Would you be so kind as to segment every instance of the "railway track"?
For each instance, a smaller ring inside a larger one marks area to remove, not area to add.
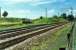
[[[10,29],[0,31],[0,36],[2,34],[6,34],[7,33],[19,31],[29,29],[36,27],[47,25],[48,24],[42,24],[40,25],[30,25],[29,27],[25,27],[25,26],[20,28]]]
[[[42,29],[51,25],[44,25],[46,26],[41,26],[28,29],[23,29],[11,32],[3,34],[0,35],[0,40],[2,40],[8,38],[14,37],[20,35],[31,32],[37,30]]]
[[[32,31],[32,29],[30,30],[29,34],[27,30],[27,34],[26,31],[25,32],[24,31],[22,32],[22,29],[20,33],[15,31],[14,34],[16,36],[14,37],[12,32],[11,31],[9,36],[7,34],[9,33],[5,33],[5,35],[7,35],[8,36],[0,35],[3,36],[2,38],[2,40],[0,40],[0,49],[5,49],[6,48],[14,45],[19,43],[29,38],[33,37],[34,36],[41,34],[57,27],[62,26],[64,24],[54,25],[54,26],[45,26],[41,28],[41,27],[39,27],[37,29],[35,29],[35,31]],[[23,34],[23,33],[26,33],[26,34]],[[20,35],[17,35],[17,34],[20,34]],[[36,31],[36,30],[38,30]],[[12,35],[10,36],[10,35]],[[9,36],[10,36],[10,37]],[[12,36],[12,37],[11,37]],[[1,37],[0,38],[1,38]]]

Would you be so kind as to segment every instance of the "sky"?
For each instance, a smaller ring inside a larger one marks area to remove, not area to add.
[[[76,0],[0,0],[0,6],[3,14],[4,11],[7,11],[8,13],[8,17],[12,17],[21,18],[28,18],[33,19],[41,17],[39,16],[44,16],[45,18],[45,15],[46,11],[45,11],[47,7],[47,11],[48,17],[52,17],[51,16],[60,14],[67,11],[67,13],[70,12],[70,8],[73,7],[73,11],[75,16],[76,10]]]

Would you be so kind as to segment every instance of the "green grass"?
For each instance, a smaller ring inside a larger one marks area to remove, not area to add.
[[[24,27],[28,28],[29,27],[33,26],[35,24],[16,24],[11,26],[7,25],[0,25],[0,32],[1,30],[12,29]]]
[[[57,32],[55,33],[57,34],[55,38],[56,38],[54,42],[53,43],[49,45],[48,50],[52,49],[53,50],[59,50],[59,48],[66,48],[67,46],[67,33],[69,32],[69,28],[63,28],[65,29],[60,30]]]
[[[39,24],[16,24],[14,25],[0,25],[0,31],[10,29],[21,28],[23,27],[30,28]]]
[[[15,25],[0,25],[0,31],[3,30],[9,29],[18,28],[19,28],[27,25],[23,24],[17,24]]]
[[[67,38],[67,33],[69,32],[70,28],[70,26],[65,26],[65,27],[58,31],[58,30],[51,35],[48,35],[51,37],[47,38],[46,42],[45,40],[40,40],[42,41],[40,45],[38,46],[36,46],[32,47],[32,50],[59,50],[59,48],[63,47],[67,47],[67,41],[66,36]],[[48,36],[44,37],[45,38]]]
[[[39,37],[35,37],[37,38],[30,40],[32,41],[29,41],[17,46],[14,48],[12,49],[15,50],[20,50],[18,49],[23,50],[27,50],[25,49],[32,50],[59,50],[60,47],[67,47],[67,39],[66,38],[68,31],[69,33],[70,27],[71,29],[70,25],[64,25],[66,26],[60,29],[58,29],[51,33],[49,33],[45,35]]]
[[[0,30],[11,29],[12,28],[16,28],[24,26],[27,26],[24,24],[22,24],[22,20],[19,18],[0,18]]]
[[[58,22],[65,22],[67,21],[62,18],[54,19],[56,18],[47,18],[39,19],[40,18],[33,20],[33,24],[50,24]]]
[[[67,27],[63,28],[63,29],[56,32],[55,35],[56,33],[55,38],[51,39],[53,40],[55,41],[50,44],[49,42],[48,50],[52,50],[50,49],[55,50],[59,50],[59,48],[63,48],[67,47],[67,38],[66,40],[67,36],[68,31],[69,33],[70,27]],[[56,40],[54,40],[54,39],[55,39]]]
[[[10,29],[13,28],[17,28],[30,25],[31,24],[24,24],[22,23],[22,19],[20,18],[0,18],[0,30]],[[31,22],[32,25],[45,24],[52,24],[56,22],[65,22],[65,20],[61,18],[56,19],[54,18],[47,18],[39,19],[40,18],[32,20],[32,24]]]
[[[22,20],[18,18],[0,18],[0,26],[4,25],[2,26],[10,25],[21,24],[22,22]]]

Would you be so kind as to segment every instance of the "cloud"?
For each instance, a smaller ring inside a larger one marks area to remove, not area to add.
[[[22,10],[7,10],[8,14],[8,17],[18,17],[22,18],[23,17],[28,16],[33,12],[30,10],[24,10],[20,9]],[[2,10],[2,14],[4,11],[5,10]]]
[[[4,2],[11,3],[15,3],[26,2],[33,1],[31,0],[1,0]]]
[[[7,5],[11,4],[15,4],[24,3],[29,3],[30,4],[31,2],[31,5],[36,6],[36,5],[45,4],[58,2],[63,2],[67,0],[46,0],[48,1],[44,0],[0,0],[2,2],[5,4],[9,4]]]
[[[54,9],[52,9],[48,11],[48,16],[51,16],[56,15],[56,10]]]
[[[56,10],[52,9],[47,12],[51,13],[54,13],[55,11]]]
[[[40,16],[41,14],[40,11],[38,12],[38,9],[36,9],[36,10],[32,9],[32,7],[31,6],[37,6],[37,7],[34,7],[34,8],[37,8],[38,7],[38,5],[44,5],[44,4],[48,4],[49,5],[50,2],[52,4],[52,3],[56,3],[56,2],[65,2],[66,0],[0,0],[0,5],[1,5],[1,7],[4,7],[2,8],[3,9],[5,10],[8,11],[9,15],[11,18],[12,16],[16,16],[16,17],[23,17],[24,16],[25,17],[25,16],[30,16],[32,18],[33,16],[36,16],[37,17],[37,16]],[[54,15],[56,12],[54,9],[52,9],[48,11],[48,16],[51,16]],[[44,11],[42,15],[44,15],[45,16],[45,10],[43,10]],[[24,3],[25,7],[22,6]],[[31,6],[27,5],[30,4]],[[27,11],[27,8],[29,8]],[[49,7],[46,7],[49,8]],[[31,10],[30,10],[31,7]],[[33,11],[30,11],[33,10]],[[26,7],[28,7],[26,8]],[[3,10],[2,11],[3,12]],[[45,7],[44,8],[45,8]],[[25,9],[24,8],[25,8]],[[26,9],[26,10],[25,10]],[[35,12],[34,12],[35,11]],[[33,13],[32,12],[33,12]],[[37,13],[36,12],[37,12]],[[32,16],[32,17],[31,16]]]
[[[24,3],[28,3],[35,2],[39,2],[41,0],[1,0],[1,2],[3,2],[5,4],[13,4]]]
[[[45,1],[43,2],[31,3],[32,6],[35,6],[45,4],[53,3],[53,0],[52,2],[50,1]]]
[[[32,6],[36,6],[44,4],[49,4],[49,3],[53,4],[51,3],[61,2],[65,2],[67,0],[49,0],[45,1],[41,1],[33,3],[31,3]]]
[[[74,8],[73,13],[76,18],[76,9],[75,10]]]
[[[66,11],[67,15],[71,14],[71,10],[69,8],[67,12]],[[76,9],[73,9],[73,15],[76,16]]]
[[[53,17],[51,16],[56,15],[56,10],[54,9],[49,9],[51,10],[47,10],[47,14],[48,16],[49,17]],[[46,17],[45,16],[45,14],[46,12],[44,11],[42,11],[42,16]]]

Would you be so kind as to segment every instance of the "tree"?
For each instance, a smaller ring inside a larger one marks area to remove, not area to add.
[[[68,15],[68,19],[69,21],[73,21],[74,20],[74,16],[71,14],[72,15]]]
[[[43,19],[43,16],[40,16],[40,19]]]
[[[53,18],[54,22],[59,22],[59,17],[56,15],[53,16],[54,20]]]
[[[4,16],[4,19],[8,14],[8,12],[6,11],[5,10],[2,16]]]
[[[61,17],[65,19],[67,19],[67,17],[66,13],[62,13],[64,14],[61,14]]]
[[[56,15],[52,16],[56,19],[59,17]]]

